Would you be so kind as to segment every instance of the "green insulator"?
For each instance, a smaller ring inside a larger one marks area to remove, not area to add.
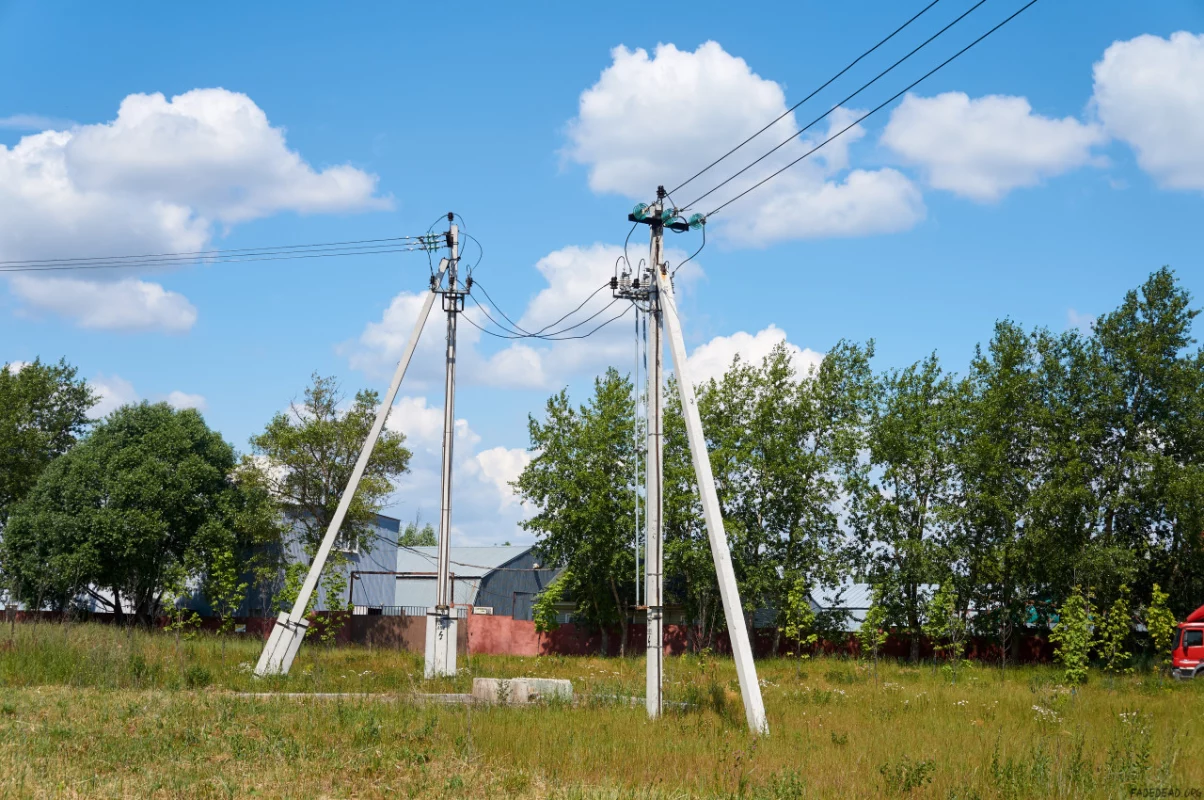
[[[671,222],[675,215],[674,209],[670,208],[662,209],[661,218],[664,223],[668,223]]]
[[[701,229],[706,224],[706,219],[704,215],[699,213],[697,213],[689,217],[688,222],[689,227],[693,230]]]
[[[641,221],[647,218],[648,205],[643,203],[639,203],[633,208],[632,215],[637,221]]]

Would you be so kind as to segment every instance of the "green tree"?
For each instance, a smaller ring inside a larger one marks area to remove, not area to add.
[[[314,374],[301,404],[293,403],[289,412],[275,415],[262,433],[251,438],[253,456],[246,461],[245,469],[260,471],[259,481],[266,485],[296,527],[307,553],[315,553],[332,519],[375,418],[379,404],[378,393],[366,389],[357,393],[349,408],[343,408],[345,398],[336,379]],[[385,428],[381,433],[339,533],[343,547],[371,549],[374,520],[394,487],[394,479],[408,471],[411,454],[403,445],[404,435]]]
[[[875,683],[878,678],[878,663],[880,650],[886,643],[888,636],[887,620],[888,616],[887,610],[879,599],[883,592],[876,587],[872,590],[871,599],[871,604],[857,632],[857,637],[860,647],[861,654],[870,658],[873,664]]]
[[[558,612],[556,606],[565,600],[570,586],[573,582],[573,576],[569,570],[563,571],[538,594],[533,603],[533,617],[536,631],[541,634],[551,632],[559,627]]]
[[[1159,584],[1153,584],[1151,600],[1145,611],[1145,624],[1153,646],[1155,663],[1161,669],[1169,664],[1171,642],[1177,627],[1177,620],[1168,607],[1168,595],[1160,589]]]
[[[173,585],[201,577],[210,554],[232,537],[245,550],[269,549],[280,530],[272,525],[250,524],[254,520],[271,520],[271,513],[248,507],[265,501],[264,496],[244,493],[234,475],[235,453],[195,410],[176,411],[166,404],[141,403],[115,410],[84,440],[48,466],[31,492],[14,508],[0,543],[6,565],[25,587],[47,586],[49,597],[62,606],[81,594],[89,595],[122,616],[125,604],[133,608],[138,620],[145,623],[162,608],[164,593]],[[23,600],[39,602],[27,588]]]
[[[1109,609],[1103,616],[1098,627],[1096,643],[1106,671],[1116,674],[1122,674],[1132,671],[1128,664],[1130,655],[1126,648],[1132,625],[1129,598],[1129,590],[1127,586],[1121,585],[1118,595]]]
[[[1135,577],[1137,590],[1145,594],[1155,581],[1168,589],[1176,606],[1185,611],[1195,603],[1204,581],[1200,574],[1204,494],[1204,428],[1199,422],[1204,411],[1204,351],[1190,352],[1192,321],[1199,313],[1171,270],[1164,268],[1154,272],[1139,289],[1128,292],[1118,309],[1099,318],[1094,327],[1093,355],[1099,367],[1093,377],[1096,401],[1091,409],[1096,456],[1095,501],[1095,533],[1102,546],[1129,552],[1140,569]]]
[[[89,426],[87,412],[97,401],[96,395],[84,380],[78,378],[76,368],[61,360],[56,364],[47,364],[38,359],[19,368],[8,363],[0,367],[0,530],[4,524],[15,503],[28,494],[45,468],[56,458],[68,451]]]
[[[977,347],[967,378],[959,385],[960,401],[953,452],[956,472],[953,500],[945,509],[950,524],[945,557],[955,570],[956,593],[943,596],[942,603],[952,602],[964,613],[972,601],[979,610],[975,626],[998,639],[1004,665],[1015,628],[1027,621],[1032,581],[1029,531],[1030,497],[1035,484],[1035,443],[1041,400],[1034,339],[1012,321],[997,322],[994,336],[985,351]],[[948,617],[946,608],[937,616]]]
[[[234,617],[246,594],[249,583],[242,579],[244,574],[231,537],[226,542],[214,546],[209,558],[205,576],[204,592],[213,610],[220,619],[219,633],[228,635],[234,628]],[[222,660],[225,660],[227,635],[222,637]]]
[[[871,407],[873,383],[869,365],[874,345],[860,346],[841,341],[833,347],[818,367],[800,375],[789,347],[777,344],[758,366],[736,358],[720,380],[712,380],[699,390],[699,408],[746,615],[759,607],[784,609],[799,583],[809,586],[837,584],[847,562],[844,533],[841,528],[843,501],[851,481],[863,479],[864,468],[858,457]],[[681,476],[692,486],[692,469]]]
[[[925,634],[932,640],[935,655],[945,661],[945,667],[954,683],[957,678],[957,671],[964,658],[965,641],[967,633],[967,624],[964,612],[959,603],[957,590],[947,581],[940,585],[929,603],[924,628]]]
[[[811,596],[809,587],[803,580],[798,579],[793,583],[779,614],[780,627],[787,639],[795,643],[799,659],[806,658],[819,639],[816,629],[816,615],[811,605]]]
[[[1088,676],[1088,662],[1092,641],[1092,612],[1089,595],[1085,594],[1080,587],[1076,587],[1058,610],[1058,619],[1049,637],[1055,648],[1055,660],[1064,668],[1064,680],[1072,685],[1086,683]]]
[[[407,523],[399,536],[398,544],[404,547],[437,546],[437,534],[433,525],[429,523],[420,526],[420,521],[416,518],[413,522]]]
[[[564,567],[573,575],[568,589],[575,603],[578,618],[601,629],[603,649],[608,647],[607,627],[618,624],[622,631],[621,654],[626,652],[628,622],[634,590],[633,528],[634,524],[633,466],[638,455],[634,441],[634,411],[631,382],[612,369],[595,381],[594,395],[586,405],[573,409],[564,390],[548,400],[543,421],[530,417],[528,425],[533,458],[514,484],[524,499],[539,511],[521,524],[539,537],[537,546],[545,563]]]
[[[943,372],[935,355],[905,369],[883,376],[868,438],[869,463],[877,473],[875,480],[866,479],[853,497],[852,523],[861,543],[863,560],[874,583],[891,589],[879,600],[887,609],[889,619],[911,636],[911,661],[918,661],[920,638],[927,599],[923,587],[937,574],[948,570],[947,516],[954,490],[954,446],[960,397],[953,377]]]

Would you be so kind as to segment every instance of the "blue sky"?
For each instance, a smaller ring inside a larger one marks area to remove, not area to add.
[[[0,3],[0,260],[336,241],[420,233],[448,209],[457,211],[486,250],[477,276],[509,314],[549,322],[593,290],[627,233],[626,213],[661,182],[682,178],[796,101],[921,7],[921,3],[763,4],[753,16],[733,4],[699,3],[654,14],[617,6],[488,4],[435,7],[211,4],[200,10],[178,6]],[[1204,200],[1204,7],[1197,3],[1041,2],[848,137],[716,216],[697,268],[680,282],[688,339],[700,372],[711,372],[737,352],[754,357],[784,334],[805,366],[839,339],[877,340],[879,368],[902,366],[934,350],[957,371],[1001,316],[1060,330],[1111,308],[1155,268],[1168,263],[1196,296],[1204,292],[1197,231]],[[202,266],[150,273],[0,280],[0,362],[65,357],[117,401],[144,398],[202,405],[208,421],[238,447],[302,391],[312,370],[341,377],[347,389],[384,386],[428,274],[424,256],[404,255]],[[514,528],[523,511],[503,487],[522,463],[527,418],[562,384],[583,396],[593,375],[610,362],[627,371],[634,355],[629,318],[587,342],[529,351],[468,334],[458,411],[457,533],[473,544],[524,539]],[[434,320],[393,422],[410,435],[417,457],[391,511],[435,517],[440,320]],[[847,107],[870,109],[1021,5],[990,1]],[[795,121],[807,122],[970,5],[969,0],[943,0],[902,35],[798,111]],[[748,151],[755,156],[790,132],[781,126]],[[165,123],[183,119],[204,130],[187,135]],[[682,236],[669,243],[690,253],[698,240]]]

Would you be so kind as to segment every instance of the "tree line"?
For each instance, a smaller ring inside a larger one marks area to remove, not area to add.
[[[98,422],[89,416],[99,397],[68,362],[46,363],[39,361],[0,369],[0,591],[28,608],[69,610],[87,604],[145,624],[191,600],[201,599],[228,624],[241,607],[288,609],[339,502],[380,402],[375,391],[359,391],[349,402],[335,379],[315,374],[302,399],[274,416],[241,454],[206,423],[200,411],[144,401],[119,407]],[[369,550],[377,542],[375,519],[411,459],[402,434],[384,430],[341,528],[343,549]],[[343,598],[346,588],[337,550],[324,578],[328,603]],[[433,544],[434,530],[415,521],[401,535],[402,544]],[[302,561],[288,556],[290,550],[308,555]]]
[[[996,639],[1005,654],[1020,630],[1047,630],[1070,598],[1086,598],[1104,609],[1124,600],[1124,632],[1157,594],[1179,619],[1204,602],[1204,354],[1190,334],[1197,310],[1171,270],[1163,267],[1086,330],[1056,332],[1003,319],[961,373],[950,371],[934,353],[902,369],[873,370],[874,343],[838,342],[815,368],[801,375],[783,344],[757,364],[736,358],[723,376],[698,387],[699,408],[746,614],[769,608],[796,640],[821,621],[809,619],[809,592],[854,581],[872,584],[882,624],[911,638],[913,659],[939,611],[963,619],[974,633]],[[626,624],[634,604],[635,464],[643,462],[643,418],[637,418],[631,382],[613,369],[596,379],[592,398],[575,407],[564,390],[549,398],[542,418],[529,418],[532,460],[514,486],[538,510],[524,525],[536,535],[545,558],[568,568],[561,594],[572,597],[579,620],[601,627]],[[704,647],[722,627],[722,612],[675,386],[666,388],[664,498],[667,600],[683,607],[695,643]]]

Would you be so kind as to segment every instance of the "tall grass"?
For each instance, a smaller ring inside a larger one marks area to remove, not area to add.
[[[290,677],[259,681],[249,673],[262,645],[256,641],[232,641],[223,660],[220,640],[206,637],[176,644],[171,636],[89,625],[60,625],[18,626],[14,647],[0,651],[0,796],[211,797],[419,797],[676,798],[928,797],[939,798],[1128,797],[1131,790],[1171,792],[1204,789],[1204,760],[1197,745],[1204,686],[1177,684],[1146,674],[1067,690],[1051,668],[968,668],[953,685],[930,669],[883,663],[876,685],[865,666],[837,659],[758,661],[772,734],[760,740],[747,735],[733,665],[728,659],[690,656],[667,661],[668,714],[656,723],[626,699],[642,694],[644,663],[639,659],[472,657],[456,678],[424,683],[420,656],[400,652],[305,645]],[[583,702],[530,708],[476,708],[416,704],[409,692],[466,691],[475,675],[567,677]],[[344,700],[246,699],[237,692],[363,692]]]

